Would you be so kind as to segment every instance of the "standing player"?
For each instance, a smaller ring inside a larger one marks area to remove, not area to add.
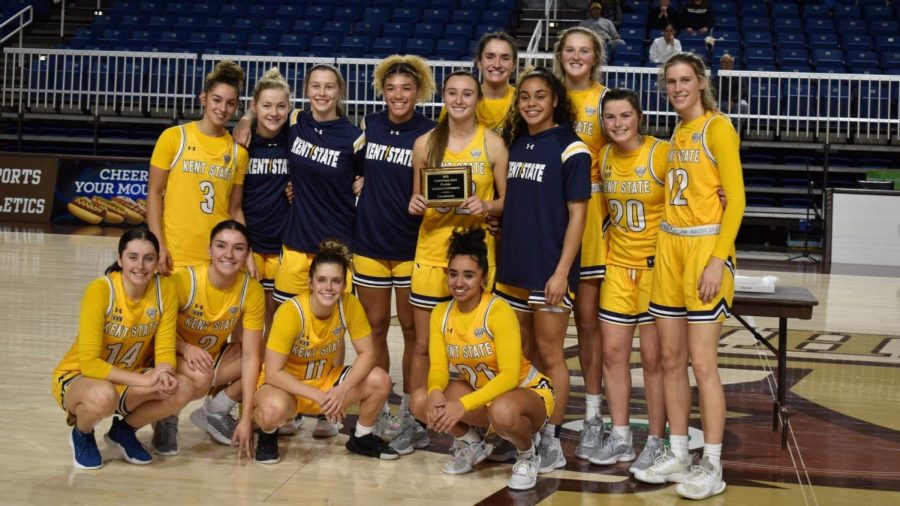
[[[554,395],[549,379],[538,372],[522,354],[522,342],[516,317],[508,304],[484,289],[488,264],[484,229],[476,228],[452,233],[449,248],[448,283],[453,299],[438,305],[431,316],[429,348],[430,364],[427,387],[417,389],[413,396],[413,409],[417,417],[426,420],[435,431],[450,434],[455,438],[450,459],[443,467],[444,473],[465,474],[488,456],[489,448],[474,427],[492,427],[501,437],[512,442],[517,450],[517,460],[508,483],[509,488],[522,490],[534,487],[541,458],[531,439],[554,410]],[[460,380],[450,380],[449,365],[460,371]]]
[[[604,44],[594,31],[580,27],[573,27],[562,32],[554,48],[554,72],[566,86],[575,116],[574,130],[589,149],[592,157],[591,176],[591,197],[588,206],[585,230],[581,247],[581,272],[575,305],[575,318],[578,335],[579,360],[584,378],[586,410],[583,429],[574,455],[585,460],[602,441],[603,424],[600,412],[601,392],[602,344],[596,311],[598,306],[600,285],[605,272],[605,247],[602,230],[605,216],[598,156],[601,148],[607,143],[600,120],[600,101],[606,89],[600,82],[600,68],[605,62]]]
[[[634,472],[649,467],[664,450],[665,409],[660,358],[660,344],[653,317],[648,313],[658,230],[662,215],[664,193],[665,161],[669,143],[640,133],[643,114],[637,94],[630,90],[611,89],[604,96],[602,102],[603,129],[611,142],[600,153],[604,192],[610,224],[606,234],[608,245],[606,274],[601,290],[599,314],[603,343],[603,373],[612,426],[609,436],[589,457],[590,462],[603,466],[635,459],[629,422],[629,404],[631,388],[630,358],[635,327],[640,328],[640,348],[649,423],[649,435],[646,446],[630,470]]]
[[[409,299],[414,307],[416,344],[410,378],[412,391],[425,385],[428,368],[428,340],[431,311],[438,303],[449,301],[451,296],[447,283],[447,243],[454,228],[484,227],[485,215],[502,216],[504,194],[506,190],[507,150],[502,140],[494,133],[476,121],[475,110],[482,90],[473,75],[466,71],[455,71],[444,79],[442,94],[445,108],[448,112],[433,130],[417,139],[413,149],[414,183],[408,210],[412,215],[424,215],[419,231]],[[429,208],[420,188],[421,168],[467,166],[471,167],[473,190],[470,196],[461,206]],[[488,237],[488,255],[487,286],[492,288],[495,266],[493,237]]]
[[[162,133],[155,146],[150,164],[147,203],[147,226],[160,240],[160,273],[170,275],[174,267],[198,264],[208,259],[207,238],[210,230],[218,223],[231,217],[243,223],[242,200],[242,189],[248,161],[247,151],[235,143],[225,126],[235,112],[243,84],[244,72],[234,61],[226,60],[218,63],[213,71],[207,75],[200,98],[203,114],[201,120],[169,128]]]
[[[212,387],[223,387],[214,396],[206,397],[203,406],[191,413],[191,421],[199,428],[206,431],[219,443],[231,446],[233,439],[249,456],[252,437],[251,416],[252,399],[260,367],[261,345],[265,314],[264,292],[260,284],[242,269],[250,253],[248,229],[235,220],[226,220],[216,225],[210,233],[209,261],[180,270],[174,276],[175,287],[178,294],[177,351],[180,356],[178,371],[187,377],[193,389],[193,399],[203,398]],[[157,452],[167,455],[177,454],[178,417],[174,415],[161,421],[153,441]],[[244,403],[240,424],[231,417],[230,412],[237,402],[243,399]]]
[[[508,185],[502,221],[503,231],[499,251],[496,293],[514,308],[520,324],[526,356],[536,351],[541,370],[552,379],[557,395],[557,404],[542,435],[539,450],[541,457],[540,472],[549,472],[566,465],[559,439],[559,430],[563,421],[569,392],[569,373],[562,350],[579,272],[578,257],[590,192],[591,157],[587,147],[571,129],[572,111],[565,89],[559,79],[546,69],[539,68],[523,74],[517,89],[517,113],[506,127],[506,133],[510,145]]]
[[[75,342],[54,370],[52,390],[59,405],[68,415],[67,424],[74,426],[68,440],[73,450],[73,466],[80,469],[99,469],[103,463],[94,436],[94,427],[102,420],[117,413],[106,439],[111,446],[119,449],[128,463],[150,464],[152,456],[134,434],[138,428],[180,410],[190,401],[191,388],[187,379],[175,373],[175,344],[176,296],[172,286],[155,274],[159,263],[159,242],[149,230],[138,227],[126,231],[119,240],[117,260],[106,271],[106,275],[90,282],[82,300],[78,334]]]
[[[391,389],[391,379],[385,371],[375,365],[375,348],[362,305],[355,296],[346,293],[346,278],[349,265],[349,250],[338,241],[324,241],[311,263],[308,275],[309,289],[283,303],[277,311],[267,345],[265,362],[255,397],[254,419],[259,428],[255,458],[259,462],[272,465],[280,460],[276,429],[300,413],[323,413],[333,424],[343,419],[349,406],[359,401],[359,417],[355,431],[346,444],[348,451],[361,455],[384,459],[395,459],[400,456],[387,443],[374,434],[374,425]],[[349,334],[357,356],[350,367],[338,361],[343,354],[345,334]]]
[[[415,110],[416,103],[432,99],[435,87],[433,76],[426,62],[417,56],[393,55],[381,62],[374,70],[374,86],[377,94],[384,94],[385,110],[367,115],[362,124],[366,138],[364,169],[365,187],[360,196],[355,226],[353,269],[353,283],[371,325],[376,354],[376,365],[386,371],[390,371],[390,359],[386,336],[390,325],[391,291],[396,293],[396,306],[404,341],[402,400],[396,417],[391,418],[387,404],[379,420],[377,434],[389,440],[399,453],[406,454],[429,445],[427,431],[415,422],[409,412],[410,372],[415,343],[413,312],[409,299],[409,289],[421,217],[410,215],[407,210],[413,184],[412,147],[417,138],[434,127],[434,122]]]
[[[745,199],[738,136],[728,118],[717,112],[702,60],[692,53],[679,53],[668,60],[661,70],[669,100],[681,119],[673,135],[666,165],[665,207],[658,241],[650,313],[656,317],[661,343],[666,411],[669,419],[671,448],[649,468],[635,473],[637,479],[650,483],[680,482],[675,491],[687,498],[700,499],[721,493],[727,485],[722,481],[721,452],[725,420],[725,399],[717,368],[717,352],[722,323],[729,315],[734,291],[735,240],[745,206]],[[688,427],[691,405],[691,397],[687,371],[688,358],[697,382],[705,444],[701,463],[692,467],[688,447]],[[717,194],[719,186],[724,192],[728,206],[723,210]]]

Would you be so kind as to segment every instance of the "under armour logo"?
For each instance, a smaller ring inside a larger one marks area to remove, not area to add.
[[[526,143],[526,149],[529,150],[533,150],[535,146],[534,144]]]
[[[318,128],[314,128],[314,129],[319,135],[323,135],[323,130]]]
[[[189,151],[196,151],[196,147],[194,146],[188,146],[187,149]]]
[[[400,130],[391,130],[391,135],[400,135]]]

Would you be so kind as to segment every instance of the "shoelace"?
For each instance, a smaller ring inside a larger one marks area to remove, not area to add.
[[[659,456],[654,459],[654,466],[662,463],[671,458],[673,461],[676,457],[673,455],[669,456],[671,455],[667,452],[664,452]]]
[[[535,472],[536,468],[532,459],[527,459],[523,459],[517,460],[512,469],[512,474],[518,475],[529,476]],[[533,464],[530,467],[529,464]]]
[[[476,444],[469,444],[462,441],[455,441],[453,447],[451,447],[451,451],[453,454],[453,460],[462,460],[466,458],[471,454],[474,453]]]
[[[691,481],[706,481],[714,477],[715,473],[713,470],[706,466],[700,465],[695,465],[691,467]]]

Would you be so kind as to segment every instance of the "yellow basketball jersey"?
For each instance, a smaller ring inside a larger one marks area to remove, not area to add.
[[[441,267],[447,267],[447,251],[451,234],[454,229],[459,227],[470,228],[484,226],[485,215],[472,215],[455,207],[427,208],[419,230],[415,261],[427,265]],[[469,145],[459,152],[445,150],[442,166],[448,167],[469,165],[472,169],[473,194],[486,201],[495,199],[493,172],[490,160],[486,151],[485,126],[479,125]],[[486,240],[488,248],[489,265],[495,265],[494,254],[494,236],[488,234]]]
[[[638,269],[652,268],[656,245],[656,239],[662,217],[665,194],[664,184],[666,155],[668,151],[668,143],[650,136],[645,136],[642,145],[635,151],[628,153],[620,153],[614,144],[609,144],[603,148],[601,160],[603,187],[610,225],[606,232],[608,243],[607,264]]]
[[[504,97],[493,99],[483,98],[478,101],[476,109],[476,117],[479,123],[492,130],[499,135],[502,135],[503,128],[508,111],[514,105],[515,90],[514,86],[508,85],[507,91]]]
[[[716,190],[723,186],[717,160],[709,146],[710,131],[715,129],[715,141],[718,149],[725,149],[737,153],[739,149],[739,139],[731,123],[725,116],[711,110],[702,116],[689,122],[682,122],[677,126],[672,138],[666,164],[664,221],[676,227],[690,227],[722,223],[723,209]]]
[[[602,129],[600,101],[607,90],[602,84],[596,83],[586,90],[569,90],[568,94],[576,115],[573,129],[588,147],[591,153],[592,159],[591,177],[592,183],[599,183],[601,178],[599,164],[599,152],[608,142]]]
[[[56,368],[55,375],[71,371],[80,371],[86,377],[105,379],[113,367],[134,371],[162,362],[175,366],[174,320],[176,304],[171,286],[157,275],[153,278],[140,300],[132,301],[125,295],[121,272],[114,272],[90,282],[83,299],[77,339]]]
[[[300,380],[314,380],[327,376],[333,368],[343,366],[335,362],[341,355],[345,334],[349,334],[351,339],[361,339],[371,334],[371,330],[360,302],[354,295],[344,293],[339,301],[336,311],[327,319],[321,320],[314,315],[310,303],[310,292],[304,292],[284,302],[276,312],[266,348],[288,356],[288,361],[284,369]],[[265,383],[265,365],[260,376],[259,384]]]
[[[242,321],[244,329],[263,330],[265,303],[263,288],[245,272],[241,272],[233,285],[225,290],[218,290],[209,283],[208,278],[209,261],[193,267],[189,266],[177,272],[174,276],[178,298],[177,334],[183,341],[206,350],[212,357],[217,357],[238,322]]]
[[[243,185],[249,159],[246,149],[236,144],[229,133],[219,137],[209,137],[200,132],[196,121],[167,129],[159,138],[151,159],[151,165],[169,172],[164,198],[163,225],[166,246],[176,266],[196,264],[208,259],[209,232],[218,223],[229,218],[229,203],[233,185]]]

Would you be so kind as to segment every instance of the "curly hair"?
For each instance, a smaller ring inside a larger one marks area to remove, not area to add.
[[[528,69],[520,75],[516,87],[516,104],[508,110],[503,133],[504,140],[509,146],[517,137],[529,131],[527,125],[519,110],[518,103],[518,94],[524,82],[531,79],[540,79],[544,81],[552,93],[557,102],[553,110],[553,121],[558,124],[571,123],[574,118],[574,112],[564,85],[550,70],[544,67],[536,67]]]
[[[436,87],[433,74],[427,63],[423,58],[413,55],[395,55],[389,56],[376,66],[373,75],[373,86],[377,95],[384,95],[383,89],[385,80],[392,75],[410,75],[415,81],[418,88],[417,102],[421,103],[429,100],[433,97]]]

